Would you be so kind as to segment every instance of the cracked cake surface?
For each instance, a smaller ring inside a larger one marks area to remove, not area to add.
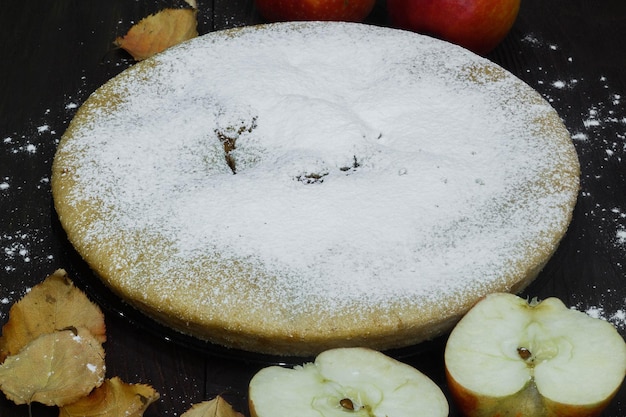
[[[356,345],[387,349],[415,344],[443,333],[479,298],[493,291],[519,291],[532,281],[554,252],[569,223],[578,192],[579,165],[570,137],[556,112],[535,91],[497,65],[453,45],[413,33],[356,23],[276,23],[211,33],[185,43],[130,68],[100,88],[82,106],[62,138],[53,165],[52,186],[55,208],[72,244],[101,279],[120,296],[151,317],[179,331],[229,347],[279,355],[310,355],[331,347]]]

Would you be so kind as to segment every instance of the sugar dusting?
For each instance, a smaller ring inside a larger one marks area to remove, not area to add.
[[[608,309],[603,304],[586,305],[582,303],[579,303],[571,308],[581,311],[583,311],[591,317],[604,320],[609,322],[619,330],[622,331],[626,330],[626,308]],[[626,305],[626,299],[622,300],[624,305]]]
[[[0,321],[6,319],[9,307],[29,290],[31,286],[56,267],[60,267],[50,230],[50,177],[49,166],[59,139],[56,131],[59,127],[58,112],[54,109],[46,109],[42,115],[32,118],[18,131],[3,134],[0,138],[0,152],[4,157],[0,168],[5,168],[0,175],[0,205],[4,210],[3,227],[0,233],[0,260],[3,285],[0,286]],[[63,112],[62,119],[66,122],[73,114]]]
[[[581,193],[585,219],[588,228],[596,230],[593,241],[588,243],[592,257],[598,257],[589,261],[612,269],[609,278],[615,277],[617,282],[590,287],[590,291],[596,295],[590,301],[585,294],[573,294],[574,302],[573,308],[584,312],[593,317],[605,320],[612,324],[623,334],[626,330],[626,300],[620,296],[621,291],[612,289],[611,285],[620,285],[625,265],[623,261],[626,256],[626,206],[623,205],[622,190],[616,187],[623,175],[623,165],[626,154],[626,120],[623,103],[624,93],[611,77],[601,74],[597,77],[585,79],[575,77],[555,80],[547,79],[539,84],[548,86],[544,94],[550,102],[559,107],[570,128],[582,162]],[[534,47],[546,48],[548,43],[535,37],[528,37],[523,40]],[[584,103],[582,109],[575,112],[570,111],[577,108],[568,104],[578,99]],[[603,268],[593,269],[598,276],[589,278],[601,283]],[[575,61],[572,57],[568,57],[565,67]],[[594,91],[594,100],[589,99],[588,91]],[[560,73],[567,73],[561,69]]]
[[[567,224],[569,198],[575,193],[574,176],[557,171],[572,162],[571,145],[554,139],[562,130],[527,129],[552,109],[538,100],[521,107],[516,99],[533,100],[514,78],[499,73],[472,71],[487,62],[428,38],[382,30],[371,36],[372,30],[307,34],[306,30],[284,33],[277,28],[260,38],[245,29],[236,38],[218,37],[197,40],[159,57],[149,79],[138,73],[119,80],[120,99],[114,112],[104,108],[94,109],[87,124],[71,134],[58,153],[80,185],[68,195],[74,207],[97,202],[105,215],[81,226],[81,238],[93,245],[124,235],[125,251],[114,260],[124,286],[158,288],[165,302],[173,291],[194,288],[198,305],[229,304],[267,312],[270,321],[286,311],[357,306],[365,310],[397,299],[417,306],[461,293],[472,293],[503,282],[505,271],[521,274],[511,262],[552,248],[553,238],[546,230],[563,230]],[[221,268],[240,269],[248,281],[233,283],[229,276],[208,278],[197,273],[216,261]],[[148,251],[134,240],[137,235],[158,243],[165,254]],[[234,284],[243,290],[234,299],[223,296]],[[233,140],[235,147],[225,152],[223,141]],[[545,188],[562,181],[565,189]],[[264,298],[253,288],[263,288]]]
[[[607,236],[604,242],[608,248],[620,250],[626,257],[626,207],[619,204],[623,201],[616,197],[623,194],[620,189],[613,190],[615,181],[621,177],[626,149],[626,117],[623,104],[624,92],[608,76],[599,71],[600,75],[594,78],[584,79],[576,77],[557,79],[538,80],[539,87],[549,85],[540,89],[546,99],[555,104],[567,122],[583,162],[581,184],[581,195],[594,203],[584,213],[591,224]],[[521,41],[533,47],[562,52],[564,48],[545,40],[533,34],[527,34]],[[573,108],[569,103],[579,98],[585,103],[580,114],[569,114]],[[592,91],[600,97],[599,101],[589,101],[587,91]],[[561,64],[567,69],[575,60],[572,56],[565,56],[566,62]],[[526,70],[537,73],[548,72],[545,68],[539,67]],[[563,69],[558,72],[565,75],[567,70]],[[600,195],[605,189],[608,196]],[[560,55],[554,55],[556,60]]]

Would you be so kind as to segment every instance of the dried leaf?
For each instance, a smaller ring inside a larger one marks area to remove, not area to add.
[[[193,405],[190,409],[181,415],[181,417],[244,417],[242,414],[234,410],[230,404],[219,395],[212,400]]]
[[[59,269],[49,276],[41,283],[33,287],[29,293],[11,307],[9,314],[9,321],[4,325],[0,339],[0,364],[7,356],[17,354],[23,347],[43,334],[49,333],[69,327],[83,327],[89,330],[101,344],[106,340],[106,330],[103,313],[96,304],[92,303],[82,291],[74,286],[73,282],[69,279],[65,270]]]
[[[95,387],[102,383],[105,375],[104,350],[101,344],[86,328],[75,328],[42,335],[27,345],[17,354],[8,357],[0,367],[0,387],[8,399],[18,404],[26,404],[34,402],[59,406],[71,403],[86,395]]]
[[[118,37],[114,42],[115,45],[127,51],[137,61],[143,60],[172,46],[192,38],[198,36],[197,27],[197,10],[194,6],[193,8],[177,9],[167,8],[160,11],[143,19],[131,27],[131,29],[122,37]],[[190,5],[194,5],[195,1],[191,0]]]
[[[160,396],[151,386],[142,384],[126,384],[117,377],[114,378],[105,380],[103,384],[92,392],[89,396],[82,398],[76,402],[65,406],[60,409],[59,417],[96,417],[117,417],[121,416],[130,417],[141,417],[149,405],[158,399]]]

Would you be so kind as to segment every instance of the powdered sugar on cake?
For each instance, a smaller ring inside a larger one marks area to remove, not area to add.
[[[577,187],[571,167],[572,150],[563,140],[563,126],[539,127],[538,122],[554,111],[521,82],[482,59],[437,41],[407,33],[345,24],[350,30],[326,32],[311,24],[300,31],[267,30],[262,37],[247,28],[232,36],[199,38],[157,57],[149,73],[132,70],[117,81],[115,106],[92,110],[89,126],[80,127],[58,151],[74,163],[72,174],[79,182],[72,197],[74,204],[97,199],[104,213],[87,226],[83,238],[95,243],[122,234],[152,235],[169,250],[152,277],[136,284],[129,278],[125,285],[161,287],[164,294],[192,282],[205,282],[206,294],[197,294],[199,304],[218,301],[222,281],[186,272],[201,267],[211,253],[224,265],[235,265],[269,295],[247,306],[260,311],[273,303],[304,311],[312,305],[329,309],[357,304],[366,307],[393,299],[408,303],[433,302],[444,294],[477,293],[498,284],[517,267],[517,260],[551,248],[554,237],[545,230],[564,230],[569,220],[569,202]],[[130,242],[118,264],[132,272],[143,249]],[[547,184],[557,184],[563,188],[545,189]]]

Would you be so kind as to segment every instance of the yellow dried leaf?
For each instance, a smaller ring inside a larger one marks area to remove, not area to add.
[[[244,417],[244,415],[234,410],[230,404],[220,396],[214,397],[214,399],[193,405],[190,409],[181,415],[181,417]]]
[[[138,61],[148,58],[172,46],[192,38],[198,36],[197,27],[197,11],[195,7],[193,9],[176,9],[168,8],[160,11],[143,19],[136,24],[122,37],[118,37],[114,42],[116,46],[120,47],[130,53],[133,58]]]
[[[7,357],[5,361],[0,367],[0,387],[8,399],[18,404],[28,404],[33,402],[61,406],[75,401],[84,396],[103,382],[105,373],[104,350],[101,344],[86,328],[74,328],[41,335],[23,348],[18,354]]]
[[[9,314],[9,321],[3,326],[0,341],[0,363],[8,356],[16,354],[26,345],[41,335],[70,327],[83,327],[89,330],[101,344],[106,340],[106,330],[103,313],[97,305],[91,302],[81,290],[75,287],[64,269],[59,269],[49,276],[41,283],[33,287],[29,293],[11,307]]]
[[[151,386],[142,384],[126,384],[117,377],[114,378],[105,380],[103,384],[86,397],[82,398],[76,402],[65,406],[60,409],[59,417],[117,417],[121,416],[130,417],[141,417],[149,405],[158,399],[160,396]]]

